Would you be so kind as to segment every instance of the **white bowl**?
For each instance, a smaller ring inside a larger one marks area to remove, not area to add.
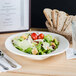
[[[60,35],[54,33],[46,32],[37,31],[34,31],[30,32],[25,32],[16,34],[9,37],[8,38],[5,43],[5,47],[11,52],[18,55],[26,57],[31,59],[38,60],[42,60],[47,58],[53,56],[60,54],[66,51],[69,47],[69,43],[67,39]],[[19,36],[20,36],[24,33],[34,33],[32,32],[39,33],[43,33],[44,35],[49,34],[53,36],[51,37],[56,37],[59,41],[59,45],[57,49],[51,53],[50,54],[42,55],[31,55],[20,51],[14,47],[11,41],[14,37]]]

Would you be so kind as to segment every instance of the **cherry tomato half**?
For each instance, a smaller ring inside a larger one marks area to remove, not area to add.
[[[44,38],[44,34],[40,33],[42,34],[39,34],[37,38],[39,39],[43,39]]]
[[[37,34],[36,33],[32,33],[31,36],[32,39],[35,40],[37,39]]]

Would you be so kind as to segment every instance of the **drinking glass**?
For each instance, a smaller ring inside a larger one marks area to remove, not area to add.
[[[72,21],[72,43],[73,45],[72,46],[74,55],[76,55],[76,21]]]

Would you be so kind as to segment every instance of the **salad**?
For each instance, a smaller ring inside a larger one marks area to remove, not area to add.
[[[55,38],[53,38],[50,34],[44,35],[42,32],[41,34],[35,33],[28,33],[30,34],[26,33],[20,36],[18,36],[12,39],[12,43],[14,47],[23,52],[34,55],[41,55],[48,54],[54,51],[58,48],[59,45],[59,41]]]

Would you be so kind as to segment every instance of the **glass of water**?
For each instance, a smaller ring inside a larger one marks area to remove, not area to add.
[[[72,42],[73,46],[72,46],[74,54],[76,55],[76,21],[72,21]]]

